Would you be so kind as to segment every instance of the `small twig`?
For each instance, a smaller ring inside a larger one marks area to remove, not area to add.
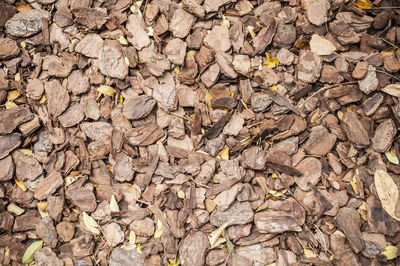
[[[378,7],[366,8],[362,8],[360,9],[367,10],[372,10],[387,9],[400,9],[400,6],[387,6],[383,7]]]
[[[178,114],[171,112],[167,112],[168,114],[173,115],[186,120],[191,122],[192,120],[192,119],[187,117],[183,115]]]
[[[397,49],[400,49],[400,48],[391,42],[387,40],[381,36],[380,35],[380,39],[385,42],[392,46],[393,47]]]
[[[363,69],[361,70],[373,71],[385,74],[397,80],[398,81],[400,81],[400,79],[397,77],[385,71],[376,69],[375,70],[369,69]]]
[[[348,85],[353,84],[359,82],[357,81],[352,81],[348,82],[342,83],[331,85],[332,86],[323,87],[318,90],[315,92],[302,103],[299,105],[299,109],[300,108],[308,101],[319,93],[324,91],[328,89],[343,85]]]

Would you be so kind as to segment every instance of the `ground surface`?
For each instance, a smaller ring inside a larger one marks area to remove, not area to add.
[[[399,69],[400,12],[395,8],[397,1],[292,0],[280,1],[217,0],[149,1],[113,0],[38,0],[31,3],[0,0],[0,265],[17,265],[28,263],[39,265],[280,265],[398,265],[400,214],[399,194],[400,180],[398,128],[400,123],[400,96]]]

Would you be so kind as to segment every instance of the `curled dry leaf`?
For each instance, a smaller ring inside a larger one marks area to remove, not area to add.
[[[392,147],[389,151],[385,152],[385,155],[390,162],[397,165],[399,164],[399,160],[396,155],[394,147]]]
[[[112,97],[116,91],[115,90],[113,87],[106,85],[102,85],[97,88],[97,91],[103,94],[103,95]]]
[[[83,212],[82,217],[84,223],[87,229],[94,234],[100,234],[100,227],[96,221],[90,216],[85,212]]]
[[[389,174],[382,170],[376,170],[374,177],[374,181],[377,192],[382,205],[385,210],[390,216],[400,222],[400,217],[397,217],[395,213],[397,204],[399,203],[399,191],[397,185]]]
[[[382,251],[381,255],[385,256],[387,260],[391,260],[396,258],[397,256],[398,249],[397,246],[390,245],[385,247],[384,251]]]
[[[368,9],[373,8],[373,4],[369,1],[371,0],[355,0],[354,3],[355,3],[357,7],[364,9]]]
[[[218,241],[220,237],[226,228],[228,225],[229,227],[230,222],[227,222],[225,223],[211,233],[210,234],[209,238],[211,249],[216,247],[216,246],[220,244],[220,242]]]

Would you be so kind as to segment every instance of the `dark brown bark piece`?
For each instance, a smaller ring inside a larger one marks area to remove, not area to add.
[[[2,159],[7,156],[7,155],[21,144],[21,139],[20,141],[21,135],[22,134],[17,133],[13,133],[8,135],[2,136],[0,136],[0,159]]]
[[[359,253],[364,247],[364,243],[362,239],[360,228],[360,217],[358,212],[352,208],[346,207],[340,209],[337,215],[334,220],[339,229],[344,232],[349,243],[351,247],[355,253]]]
[[[179,252],[180,256],[180,261],[183,266],[188,265],[204,265],[205,261],[206,254],[209,247],[209,242],[208,238],[206,234],[200,231],[192,231],[184,238],[180,246]]]
[[[60,173],[53,171],[47,177],[43,179],[39,185],[38,189],[36,190],[34,195],[36,199],[41,200],[43,200],[56,191],[59,187],[63,185],[64,181]]]
[[[56,117],[62,114],[68,106],[70,98],[66,89],[62,87],[61,83],[57,80],[53,80],[46,83],[45,84],[45,90],[47,98],[47,107],[50,115],[52,115]]]
[[[21,108],[16,108],[7,109],[0,111],[0,134],[9,134],[21,124],[30,120],[34,117],[33,115],[28,108]]]
[[[370,143],[370,139],[368,133],[360,119],[358,117],[356,113],[352,112],[346,112],[343,117],[341,125],[349,140],[354,143],[357,147],[365,147],[369,145]]]
[[[315,155],[323,156],[330,152],[334,145],[336,141],[337,137],[334,135],[328,132],[328,131],[325,127],[321,126],[317,126],[312,128],[305,146],[306,151],[310,154]]]
[[[16,177],[21,180],[23,181],[27,180],[28,181],[33,181],[43,173],[43,169],[41,165],[33,155],[26,155],[22,153],[23,152],[17,150],[12,153],[13,160],[15,164],[16,168]]]
[[[126,139],[129,144],[133,146],[146,146],[154,143],[159,139],[164,136],[164,132],[156,125],[152,123],[149,123],[142,126],[129,130],[126,134]]]
[[[45,244],[53,248],[55,248],[57,244],[57,233],[53,221],[49,216],[42,218],[38,224],[36,226],[36,232],[39,237],[43,240]]]
[[[69,198],[70,198],[74,205],[75,205],[80,209],[83,211],[88,212],[93,212],[96,208],[97,205],[95,196],[92,190],[84,188],[72,188],[66,190],[65,195]]]
[[[374,136],[372,139],[372,147],[376,152],[380,152],[382,153],[387,151],[391,146],[394,138],[397,133],[397,127],[392,119],[388,119],[383,122],[376,128]]]

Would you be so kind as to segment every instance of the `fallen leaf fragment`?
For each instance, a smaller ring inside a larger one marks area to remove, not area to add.
[[[218,241],[220,237],[224,231],[227,226],[229,226],[230,222],[227,222],[225,223],[211,233],[210,234],[209,238],[210,246],[211,246],[210,249],[212,249],[219,245],[221,242]]]
[[[369,1],[371,0],[356,0],[354,1],[356,6],[363,9],[368,9],[373,8],[373,4]]]
[[[225,146],[221,151],[219,154],[219,156],[220,156],[222,160],[229,160],[229,148],[226,144]]]
[[[97,91],[106,96],[108,96],[112,97],[116,91],[113,87],[106,85],[102,85],[97,88]]]
[[[8,101],[12,101],[18,98],[21,94],[18,90],[10,90],[12,91],[8,91],[7,95],[7,99]]]
[[[374,181],[378,196],[381,202],[382,206],[385,210],[390,216],[400,222],[400,217],[397,217],[395,213],[397,204],[399,203],[399,191],[397,186],[390,175],[384,171],[380,169],[375,172],[374,177]]]
[[[163,229],[162,228],[163,224],[162,224],[161,220],[157,219],[157,226],[156,230],[154,234],[154,238],[160,238],[163,233]]]
[[[32,6],[30,4],[22,2],[18,2],[17,1],[16,6],[17,11],[21,12],[23,11],[32,9]]]
[[[21,190],[25,192],[26,190],[27,192],[27,188],[23,182],[23,181],[15,177],[14,180],[17,185]]]
[[[89,216],[86,212],[83,212],[83,216],[82,218],[85,225],[88,230],[93,233],[98,235],[99,233],[100,235],[100,227],[96,221],[95,221],[93,217]]]
[[[267,60],[262,64],[270,68],[276,68],[274,67],[278,66],[279,62],[278,58],[274,57],[275,58],[270,58],[270,56],[268,52],[265,52]]]
[[[388,94],[393,96],[400,97],[400,83],[396,83],[394,84],[390,84],[383,88],[382,91]]]
[[[46,97],[44,94],[39,101],[40,104],[42,104],[46,102]]]
[[[396,155],[395,150],[393,145],[392,147],[389,151],[385,152],[385,155],[390,162],[397,165],[399,164],[399,160]]]
[[[390,56],[394,54],[395,51],[396,53],[397,48],[393,47],[391,47],[387,49],[381,51],[380,54],[382,58],[386,56]]]
[[[112,212],[119,212],[120,210],[118,203],[116,200],[115,196],[113,194],[111,197],[110,204],[110,208]]]
[[[8,212],[16,214],[18,216],[24,213],[25,211],[25,210],[16,205],[12,203],[7,206],[7,210]]]
[[[313,250],[306,248],[304,248],[304,254],[306,258],[315,258],[317,257],[317,253],[316,255]]]
[[[385,247],[384,251],[382,251],[381,255],[383,255],[388,259],[386,260],[391,260],[396,258],[397,256],[397,254],[398,248],[395,246],[390,245]]]
[[[312,52],[315,54],[322,56],[323,55],[329,55],[333,53],[336,49],[336,47],[328,40],[316,34],[313,34],[309,44]]]
[[[136,241],[136,234],[132,229],[129,234],[129,243],[130,245],[134,245]]]
[[[41,249],[43,245],[43,240],[39,240],[32,243],[26,250],[24,254],[22,259],[22,263],[23,263],[27,264],[32,262],[34,259],[34,255],[35,251]]]
[[[178,190],[177,194],[178,198],[184,199],[185,198],[185,194],[182,190]]]
[[[179,257],[174,257],[173,259],[169,259],[169,261],[168,266],[179,266],[180,264],[180,262]]]

